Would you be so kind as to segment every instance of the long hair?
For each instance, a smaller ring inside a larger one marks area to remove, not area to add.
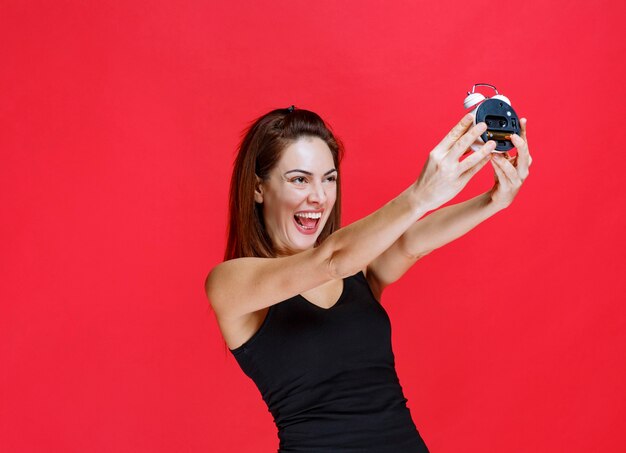
[[[302,137],[318,137],[324,141],[330,149],[337,172],[337,192],[335,204],[327,222],[316,241],[316,246],[340,227],[341,203],[341,190],[339,165],[344,151],[342,142],[333,133],[329,125],[318,115],[311,111],[292,107],[273,110],[255,120],[243,133],[235,161],[230,186],[228,236],[224,260],[242,257],[276,257],[276,251],[265,228],[261,204],[255,203],[254,196],[257,176],[262,179],[266,179],[279,160],[285,148]]]

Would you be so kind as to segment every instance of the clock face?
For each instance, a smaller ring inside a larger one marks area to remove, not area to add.
[[[495,140],[497,144],[496,151],[508,151],[514,147],[510,139],[510,135],[514,133],[520,134],[520,124],[519,119],[513,108],[506,101],[499,99],[487,99],[481,103],[476,112],[476,123],[484,121],[487,125],[487,131],[480,136],[484,142],[491,140]]]

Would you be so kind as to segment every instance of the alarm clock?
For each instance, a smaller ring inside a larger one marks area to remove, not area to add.
[[[495,152],[505,153],[514,147],[510,137],[514,133],[519,135],[520,131],[520,122],[518,116],[512,107],[510,101],[506,96],[499,94],[495,86],[484,83],[477,83],[472,87],[472,91],[467,93],[464,103],[465,109],[473,109],[469,112],[474,116],[474,125],[481,122],[485,122],[487,126],[487,130],[471,145],[471,150],[476,151],[490,139],[496,142]],[[487,97],[475,91],[477,86],[484,86],[492,88],[495,92],[495,96]]]

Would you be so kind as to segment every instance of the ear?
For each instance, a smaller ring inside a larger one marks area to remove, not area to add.
[[[256,174],[255,176],[256,180],[254,196],[255,202],[261,204],[263,203],[263,193],[262,180]]]

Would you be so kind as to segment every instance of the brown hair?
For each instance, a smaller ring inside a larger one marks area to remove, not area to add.
[[[261,205],[255,202],[254,197],[257,176],[265,180],[279,160],[284,149],[302,137],[318,137],[324,141],[330,149],[337,172],[337,191],[336,202],[326,224],[316,242],[316,246],[340,227],[341,202],[340,177],[339,166],[344,150],[342,142],[334,135],[329,125],[317,113],[293,107],[273,110],[253,121],[251,125],[244,130],[235,161],[230,186],[228,236],[224,260],[242,257],[275,257],[276,253],[269,236],[265,229]]]

